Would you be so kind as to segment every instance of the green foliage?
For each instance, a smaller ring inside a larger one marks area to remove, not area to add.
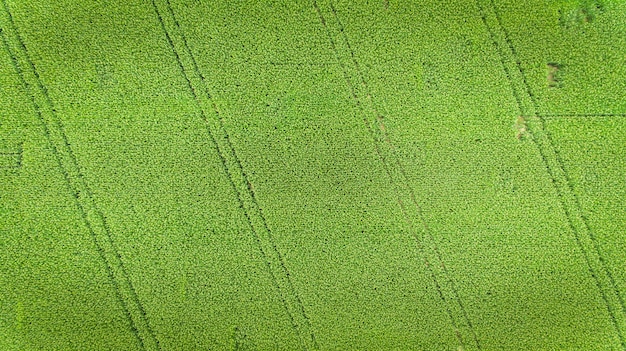
[[[576,1],[566,2],[563,7],[559,11],[559,21],[560,25],[566,28],[587,23],[593,22],[596,18],[598,16],[605,12],[606,8],[606,3],[602,0],[585,0],[581,1]]]
[[[0,350],[192,350],[318,350],[595,350],[624,348],[626,288],[624,230],[624,127],[626,75],[626,2],[605,0],[527,1],[501,0],[453,1],[207,1],[203,0],[51,1],[0,0]]]

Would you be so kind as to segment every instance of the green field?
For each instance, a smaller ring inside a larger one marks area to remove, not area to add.
[[[368,0],[227,0],[0,0],[0,350],[626,350],[626,0]]]

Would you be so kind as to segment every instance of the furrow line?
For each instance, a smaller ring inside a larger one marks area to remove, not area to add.
[[[142,350],[153,349],[149,346],[157,345],[156,349],[160,349],[153,332],[149,325],[146,315],[129,278],[120,255],[114,244],[104,216],[97,206],[69,143],[61,121],[57,114],[48,92],[41,79],[14,22],[12,15],[6,1],[2,0],[6,18],[3,18],[12,30],[13,46],[7,37],[4,30],[0,30],[4,46],[10,55],[15,70],[28,94],[60,171],[80,213],[82,219],[88,230],[100,257],[102,259],[116,296],[128,321],[131,330]],[[26,71],[21,67],[26,66]]]
[[[296,290],[291,279],[291,274],[280,251],[277,246],[267,220],[258,201],[248,176],[230,138],[221,114],[213,99],[208,87],[204,76],[201,72],[181,26],[176,17],[169,0],[152,0],[152,4],[169,45],[175,56],[178,65],[197,106],[207,129],[207,133],[217,152],[221,162],[221,166],[235,194],[259,249],[263,257],[274,286],[277,290],[294,332],[298,337],[304,350],[315,350],[319,349],[312,326],[301,299]]]
[[[529,85],[518,54],[502,21],[493,0],[477,0],[477,5],[486,28],[499,55],[521,115],[525,119],[528,126],[531,139],[537,148],[548,175],[557,193],[560,204],[567,219],[567,224],[573,235],[575,241],[583,256],[589,272],[594,281],[605,304],[621,348],[626,350],[626,309],[623,297],[619,294],[619,290],[606,261],[596,238],[588,223],[570,177],[567,172],[563,162],[545,125],[545,119],[551,116],[538,113],[538,104]],[[491,16],[485,12],[487,8],[492,10]],[[480,1],[489,1],[486,7]],[[590,116],[584,114],[580,117]],[[617,116],[608,114],[604,116]]]

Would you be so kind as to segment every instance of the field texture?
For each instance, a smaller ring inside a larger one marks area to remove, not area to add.
[[[0,0],[0,350],[626,350],[626,0],[393,0],[221,1],[199,0]]]

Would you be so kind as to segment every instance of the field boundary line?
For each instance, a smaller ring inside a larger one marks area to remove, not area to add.
[[[589,225],[577,195],[574,190],[573,184],[550,134],[546,128],[545,120],[550,115],[537,113],[538,104],[528,83],[518,54],[501,19],[493,0],[477,0],[477,5],[484,24],[499,55],[521,115],[528,125],[531,138],[537,149],[556,192],[560,203],[575,241],[584,258],[588,270],[605,304],[612,323],[616,331],[617,340],[622,348],[626,351],[626,341],[624,337],[626,330],[626,309],[625,304],[595,236]],[[485,9],[490,9],[493,13],[489,16]],[[482,6],[481,1],[488,2],[487,6]],[[583,117],[588,115],[579,115]]]
[[[534,116],[547,119],[554,118],[600,118],[604,117],[609,118],[622,118],[626,117],[626,114],[601,114],[603,113],[595,114],[578,114],[574,113],[570,114],[545,114],[539,113]]]
[[[275,243],[271,229],[260,205],[252,185],[227,131],[221,114],[210,93],[204,76],[201,72],[181,26],[176,17],[169,0],[152,0],[152,5],[155,11],[170,48],[173,52],[180,70],[184,77],[206,127],[210,140],[214,145],[220,159],[222,168],[226,175],[253,234],[259,250],[263,257],[273,283],[279,295],[292,327],[304,350],[318,350],[319,348],[309,317],[291,279],[291,274],[280,251]]]
[[[105,266],[108,277],[111,281],[116,296],[129,323],[129,326],[141,349],[160,349],[160,345],[150,325],[144,308],[139,299],[124,265],[122,258],[117,249],[104,215],[97,205],[69,142],[62,122],[32,60],[14,21],[6,0],[2,0],[3,9],[5,14],[2,19],[13,34],[10,36],[5,35],[6,30],[0,30],[4,46],[11,57],[12,63],[31,101],[49,144],[50,149],[55,158],[69,190],[80,213],[84,223]]]
[[[356,105],[363,115],[363,119],[374,144],[376,152],[390,180],[402,212],[419,252],[423,259],[426,268],[449,317],[459,343],[462,348],[466,347],[463,334],[469,334],[476,348],[481,349],[480,343],[468,314],[460,298],[458,291],[441,254],[440,250],[423,214],[422,209],[409,182],[409,177],[396,152],[396,148],[387,134],[383,116],[373,98],[367,81],[363,73],[336,9],[330,0],[328,4],[330,15],[336,23],[335,34],[316,0],[313,0],[313,5],[326,32],[332,49],[338,60],[353,100]],[[342,58],[338,44],[343,41],[343,50],[348,58]],[[420,223],[415,225],[414,218]]]
[[[0,162],[0,169],[18,169],[22,167],[23,153],[23,143],[18,143],[17,150],[13,151],[0,151],[0,159],[4,158],[7,159],[13,159],[9,166]],[[8,52],[12,59],[14,58],[11,52]],[[0,28],[0,32],[3,30]],[[0,35],[4,35],[1,32]]]

